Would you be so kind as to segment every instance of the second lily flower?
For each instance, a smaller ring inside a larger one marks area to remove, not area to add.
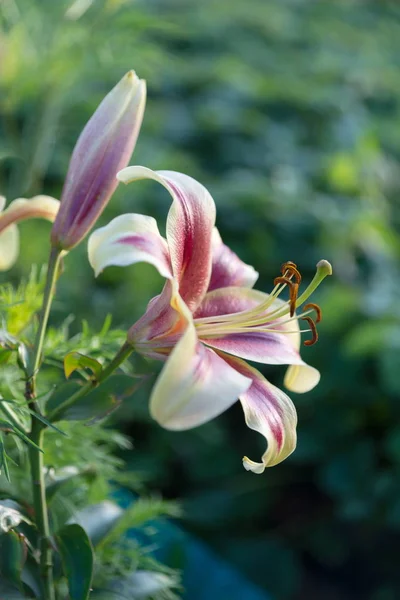
[[[245,361],[290,365],[285,378],[285,386],[295,392],[307,392],[319,382],[319,371],[303,362],[300,356],[300,330],[295,308],[301,306],[332,268],[326,260],[318,263],[316,276],[304,293],[298,296],[298,288],[301,277],[294,263],[286,263],[271,295],[251,289],[258,277],[257,272],[238,258],[223,242],[215,226],[216,210],[212,197],[200,183],[181,173],[162,171],[155,172],[143,167],[129,167],[118,173],[118,178],[126,183],[140,179],[155,179],[168,190],[173,200],[167,219],[166,240],[160,235],[156,222],[152,217],[134,214],[121,215],[89,237],[89,259],[97,275],[108,265],[124,266],[141,261],[152,263],[167,281],[161,294],[149,302],[146,313],[128,331],[128,340],[139,354],[166,362],[153,390],[150,403],[151,415],[167,429],[182,430],[197,426],[215,417],[228,408],[239,398],[242,404],[247,425],[262,434],[269,444],[259,463],[244,457],[243,462],[245,468],[257,473],[284,460],[295,448],[297,417],[295,408],[290,398]],[[317,338],[315,323],[309,313],[317,309],[317,323],[321,313],[316,305],[308,305],[309,310],[302,317],[310,327],[314,342]],[[290,300],[286,303],[278,297],[286,285],[290,291]]]

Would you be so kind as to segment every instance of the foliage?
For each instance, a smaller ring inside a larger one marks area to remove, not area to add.
[[[75,600],[86,599],[90,585],[100,592],[110,586],[123,585],[126,578],[136,575],[141,581],[145,576],[150,591],[138,593],[137,598],[174,599],[179,580],[176,573],[163,567],[148,556],[149,549],[125,538],[126,531],[148,527],[148,523],[166,515],[179,516],[179,510],[174,503],[147,496],[140,475],[131,474],[127,477],[124,461],[116,455],[116,450],[130,449],[132,445],[128,438],[112,428],[106,428],[99,419],[92,423],[84,412],[82,421],[63,420],[59,428],[40,417],[47,426],[45,447],[47,468],[46,485],[52,526],[69,584],[70,596]],[[9,354],[2,368],[0,404],[0,430],[2,434],[0,480],[0,561],[2,577],[0,588],[1,594],[15,594],[18,589],[36,597],[40,588],[37,576],[37,558],[34,551],[37,535],[34,525],[27,515],[31,514],[30,468],[27,455],[28,444],[33,444],[23,431],[31,417],[37,418],[26,406],[20,347],[25,347],[28,357],[35,313],[42,300],[43,279],[34,272],[15,291],[10,284],[1,285],[3,335],[2,346],[9,348]],[[86,323],[81,333],[72,338],[68,337],[68,320],[50,332],[46,346],[47,368],[41,382],[41,389],[52,389],[64,381],[61,356],[68,355],[70,348],[102,349],[102,356],[114,353],[116,342],[121,336],[121,332],[106,336],[111,320],[107,318],[99,333],[91,332]],[[125,510],[109,500],[122,486],[136,493]],[[95,575],[91,582],[92,544],[102,549],[96,554]],[[48,402],[49,393],[38,396],[41,403]],[[19,332],[19,343],[8,331]],[[61,580],[59,590],[62,598],[65,581]],[[58,564],[56,575],[62,575]],[[96,415],[102,407],[98,402]],[[79,370],[86,367],[78,364]],[[35,302],[29,300],[33,294]]]
[[[8,198],[44,190],[58,197],[68,159],[78,132],[105,91],[130,67],[149,80],[149,103],[134,163],[186,171],[210,187],[218,206],[218,225],[226,242],[260,272],[260,288],[269,289],[278,266],[288,258],[299,263],[307,279],[322,256],[334,264],[335,278],[318,298],[324,312],[320,343],[308,358],[324,375],[315,393],[295,399],[299,414],[299,447],[290,460],[257,479],[241,472],[240,458],[256,443],[244,429],[237,410],[194,432],[176,435],[163,432],[150,422],[145,409],[148,387],[142,387],[113,417],[135,441],[135,450],[118,450],[132,465],[132,481],[137,482],[139,471],[150,488],[185,500],[185,525],[277,598],[316,598],[386,600],[399,597],[400,581],[393,551],[399,540],[399,359],[400,227],[398,161],[400,12],[397,1],[240,0],[96,1],[80,17],[65,18],[68,2],[17,0],[2,3],[1,63],[0,186]],[[150,267],[134,267],[128,271],[109,270],[95,283],[81,248],[65,261],[69,284],[60,281],[60,293],[48,349],[60,367],[58,345],[95,356],[96,338],[80,330],[83,318],[98,332],[108,312],[122,329],[132,323],[162,284]],[[159,216],[165,212],[166,196],[153,187],[138,186],[136,193],[120,188],[104,220],[128,210]],[[47,234],[48,225],[27,222],[23,227],[21,260],[11,277],[29,276],[31,262],[44,263],[48,249],[44,243],[31,243]],[[5,363],[1,374],[13,398],[23,388],[14,368]],[[30,308],[10,333],[30,330]],[[7,295],[2,301],[10,305],[21,300],[21,294]],[[61,375],[56,366],[47,370],[50,382]],[[143,372],[144,365],[135,358],[134,371]],[[13,485],[17,485],[18,471],[11,465]],[[77,318],[66,322],[67,305]],[[49,441],[57,439],[55,432],[47,432]],[[103,446],[104,440],[92,440],[94,446]],[[8,451],[15,458],[14,441]],[[101,429],[90,427],[93,437]]]

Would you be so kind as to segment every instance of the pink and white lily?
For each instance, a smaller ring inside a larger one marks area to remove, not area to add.
[[[89,260],[97,275],[108,265],[124,266],[143,261],[153,264],[167,281],[160,295],[151,300],[145,313],[128,331],[128,340],[143,356],[167,361],[153,389],[150,404],[151,414],[160,425],[171,430],[184,430],[200,425],[222,413],[240,398],[247,425],[264,436],[268,444],[260,463],[243,457],[245,469],[259,473],[283,460],[295,449],[297,417],[295,407],[287,395],[268,381],[261,373],[248,364],[247,360],[267,364],[290,364],[285,377],[285,386],[296,392],[307,392],[319,382],[320,374],[316,369],[306,364],[299,355],[300,327],[294,309],[304,303],[326,275],[331,274],[331,266],[326,260],[318,263],[316,276],[301,297],[297,294],[300,275],[294,263],[286,263],[271,295],[251,289],[259,276],[252,267],[242,262],[223,242],[215,226],[216,210],[214,202],[206,188],[193,179],[180,173],[165,171],[156,172],[143,167],[128,167],[119,172],[118,177],[124,184],[141,179],[153,179],[165,187],[174,199],[167,218],[166,239],[160,235],[156,222],[152,217],[135,214],[121,215],[89,237]],[[308,314],[315,308],[320,315],[317,305],[308,305],[311,309],[302,315],[316,339],[316,324]],[[278,297],[286,285],[290,291],[290,301],[285,302]]]
[[[19,251],[19,232],[16,224],[21,221],[32,218],[43,218],[52,222],[55,220],[59,207],[59,201],[49,196],[39,195],[31,199],[19,198],[15,200],[4,210],[6,199],[0,195],[0,271],[5,271],[12,267],[17,259]]]

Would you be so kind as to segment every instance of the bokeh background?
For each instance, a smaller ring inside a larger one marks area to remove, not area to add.
[[[209,424],[187,433],[167,433],[151,422],[147,412],[148,385],[135,395],[113,419],[134,440],[135,450],[124,455],[132,472],[139,471],[150,489],[181,500],[185,515],[178,526],[213,552],[214,562],[190,570],[188,600],[198,600],[203,580],[227,576],[227,564],[259,590],[259,598],[291,600],[394,600],[400,597],[400,233],[400,62],[400,3],[381,0],[201,0],[1,0],[0,5],[0,192],[10,199],[42,192],[59,197],[71,150],[79,132],[103,96],[128,69],[133,68],[149,83],[147,111],[133,162],[155,168],[175,169],[193,175],[209,188],[218,206],[218,225],[226,242],[261,273],[257,288],[268,291],[284,260],[294,260],[309,280],[319,259],[330,259],[335,272],[315,297],[325,311],[318,345],[304,349],[304,357],[323,372],[321,383],[311,394],[293,396],[300,417],[298,450],[284,463],[257,477],[244,471],[240,463],[243,453],[257,458],[263,450],[263,439],[245,428],[239,405]],[[153,268],[142,264],[128,269],[109,269],[95,282],[82,245],[67,258],[52,322],[61,322],[70,312],[76,316],[70,328],[78,330],[85,318],[96,328],[112,312],[114,325],[129,327],[163,283]],[[143,212],[164,220],[170,203],[166,192],[149,182],[119,189],[100,223],[126,211]],[[0,279],[17,282],[32,266],[47,261],[49,224],[31,221],[22,225],[22,251],[18,265]],[[264,370],[278,385],[282,381],[283,369]],[[181,567],[179,547],[165,559]],[[150,368],[136,358],[138,372]]]

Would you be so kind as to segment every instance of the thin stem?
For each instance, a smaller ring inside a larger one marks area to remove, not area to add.
[[[61,250],[52,247],[49,260],[41,314],[40,316],[39,327],[36,336],[32,362],[29,379],[32,385],[29,390],[34,400],[35,394],[35,387],[36,375],[39,368],[42,356],[43,347],[48,320],[56,282],[61,255]]]
[[[84,385],[74,394],[57,407],[53,412],[48,415],[49,421],[56,421],[63,412],[74,404],[81,398],[87,394],[93,389],[99,385],[112,374],[133,351],[135,348],[126,341],[109,364],[104,368],[99,376],[96,380],[90,380]]]
[[[32,488],[36,522],[40,537],[40,568],[41,576],[44,588],[44,600],[55,600],[55,592],[53,578],[53,561],[50,532],[44,476],[44,460],[43,453],[30,446],[29,451],[29,457],[31,469]],[[45,427],[39,420],[33,419],[32,428],[30,438],[39,448],[43,448],[43,435]]]
[[[39,532],[40,548],[40,566],[44,592],[44,600],[55,600],[55,592],[53,578],[53,563],[48,512],[44,476],[44,466],[43,453],[34,448],[29,447],[29,458],[31,470],[31,474],[33,501],[37,527]],[[61,252],[56,249],[52,249],[50,255],[41,314],[34,347],[33,358],[27,378],[25,395],[28,401],[29,408],[35,412],[41,413],[36,400],[36,377],[41,362],[44,340],[57,276]],[[33,417],[30,435],[30,439],[42,450],[43,446],[43,435],[45,427],[42,422]]]

